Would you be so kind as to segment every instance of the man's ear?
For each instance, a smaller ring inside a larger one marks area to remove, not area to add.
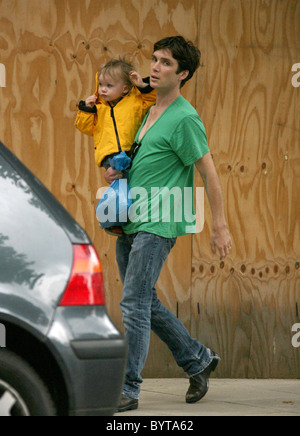
[[[187,70],[185,70],[179,73],[179,77],[181,81],[185,80],[188,76],[189,75],[189,71]]]

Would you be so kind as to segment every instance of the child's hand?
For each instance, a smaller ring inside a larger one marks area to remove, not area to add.
[[[90,96],[87,98],[85,102],[86,106],[88,106],[92,108],[93,108],[96,103],[97,99],[97,96],[95,95],[91,95],[93,96]]]
[[[142,77],[135,71],[131,71],[129,75],[130,77],[130,79],[134,86],[136,86],[142,88],[146,87],[147,85],[144,81],[143,83]]]

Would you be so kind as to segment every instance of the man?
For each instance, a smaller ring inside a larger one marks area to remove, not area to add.
[[[141,373],[147,356],[151,329],[168,345],[178,365],[182,367],[189,377],[190,385],[186,395],[186,402],[193,403],[200,400],[207,392],[210,373],[215,370],[220,357],[191,336],[180,321],[160,303],[157,297],[155,286],[164,263],[178,236],[195,232],[183,212],[181,221],[174,218],[183,201],[170,204],[170,220],[164,219],[164,210],[153,210],[154,199],[151,195],[154,187],[167,188],[168,192],[175,187],[183,192],[186,187],[193,188],[195,166],[202,177],[209,200],[213,218],[213,231],[211,237],[211,246],[214,254],[218,248],[222,260],[231,250],[231,240],[224,214],[223,201],[219,180],[208,148],[204,126],[194,108],[181,96],[180,89],[193,75],[200,63],[200,52],[192,43],[179,36],[163,39],[155,44],[151,65],[150,85],[156,90],[157,98],[156,103],[148,112],[136,136],[136,142],[141,143],[129,174],[129,185],[132,191],[142,187],[148,195],[138,200],[140,215],[143,219],[138,220],[137,208],[133,208],[137,214],[130,214],[130,220],[123,228],[124,234],[118,238],[116,252],[120,275],[124,286],[121,306],[126,337],[129,349],[127,370],[123,392],[118,411],[132,410],[137,408],[141,381]],[[110,183],[115,179],[123,176],[110,168],[105,174],[106,182]]]

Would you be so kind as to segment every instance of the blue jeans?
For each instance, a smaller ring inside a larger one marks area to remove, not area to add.
[[[125,329],[125,335],[128,345],[128,360],[123,394],[131,398],[138,399],[142,380],[141,373],[147,357],[149,346],[151,329],[164,341],[171,351],[178,365],[190,376],[196,375],[204,370],[213,360],[210,350],[203,345],[197,340],[192,338],[187,330],[174,314],[162,305],[157,296],[155,286],[164,263],[177,239],[164,238],[157,235],[143,232],[130,235],[124,234],[118,238],[116,250],[117,260],[121,279],[123,283],[123,297],[121,303],[121,307]]]

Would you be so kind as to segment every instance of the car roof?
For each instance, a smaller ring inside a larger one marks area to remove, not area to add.
[[[74,219],[54,196],[41,182],[1,141],[0,140],[0,154],[8,163],[12,167],[17,171],[21,178],[25,180],[30,187],[49,211],[53,217],[63,229],[73,244],[87,244],[91,242],[90,239],[85,231]]]

